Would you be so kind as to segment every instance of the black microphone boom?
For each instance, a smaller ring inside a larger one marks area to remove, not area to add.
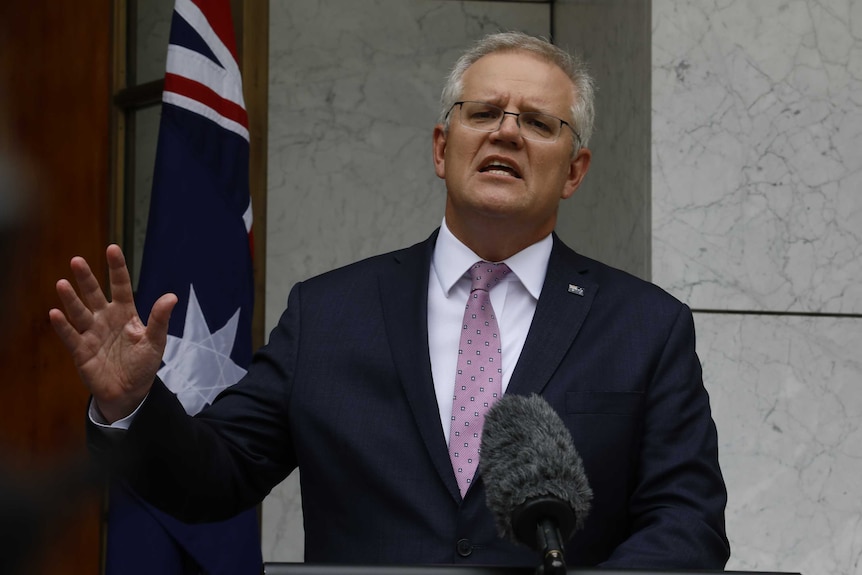
[[[542,564],[538,571],[546,575],[566,573],[563,544],[582,526],[589,511],[592,495],[581,460],[574,446],[571,435],[554,409],[540,396],[505,395],[486,413],[481,442],[480,469],[486,489],[487,505],[494,515],[500,536],[525,545],[542,553]]]

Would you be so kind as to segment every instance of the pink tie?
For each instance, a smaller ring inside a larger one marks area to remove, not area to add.
[[[449,444],[450,457],[462,497],[467,491],[473,479],[479,461],[479,449],[485,413],[501,395],[502,364],[501,359],[501,347],[498,324],[490,301],[489,290],[511,271],[506,265],[481,261],[471,267],[472,285],[463,320],[454,392]]]

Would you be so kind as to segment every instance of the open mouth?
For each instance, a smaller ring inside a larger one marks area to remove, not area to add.
[[[517,167],[504,161],[496,160],[492,160],[479,169],[480,173],[487,173],[497,175],[513,177],[519,179],[523,179]]]

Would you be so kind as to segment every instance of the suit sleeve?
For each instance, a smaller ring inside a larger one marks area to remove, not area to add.
[[[708,395],[703,385],[700,361],[696,354],[693,318],[688,307],[682,305],[670,331],[647,391],[635,485],[629,501],[630,535],[615,550],[603,566],[621,568],[723,569],[729,557],[729,546],[725,533],[724,511],[727,499],[726,489],[719,466],[716,428],[711,415]]]
[[[174,394],[160,380],[156,381],[127,432],[109,435],[90,422],[88,426],[88,441],[91,451],[126,478],[138,494],[155,506],[186,522],[214,521],[226,519],[260,502],[274,486],[297,466],[287,415],[287,407],[294,373],[299,331],[299,288],[294,288],[287,310],[270,336],[269,344],[257,353],[246,376],[220,394],[213,404],[194,417],[188,416]]]

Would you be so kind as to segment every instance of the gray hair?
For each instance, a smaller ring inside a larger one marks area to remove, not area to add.
[[[484,56],[499,52],[527,52],[538,56],[562,69],[572,81],[574,94],[571,116],[573,127],[580,137],[580,145],[586,148],[592,133],[595,115],[594,100],[594,81],[581,57],[570,53],[552,44],[544,38],[534,37],[521,32],[501,32],[486,36],[477,42],[458,59],[449,75],[441,95],[441,108],[439,121],[448,132],[449,125],[448,112],[460,98],[463,92],[463,75],[470,66]],[[575,140],[575,150],[579,146]]]

